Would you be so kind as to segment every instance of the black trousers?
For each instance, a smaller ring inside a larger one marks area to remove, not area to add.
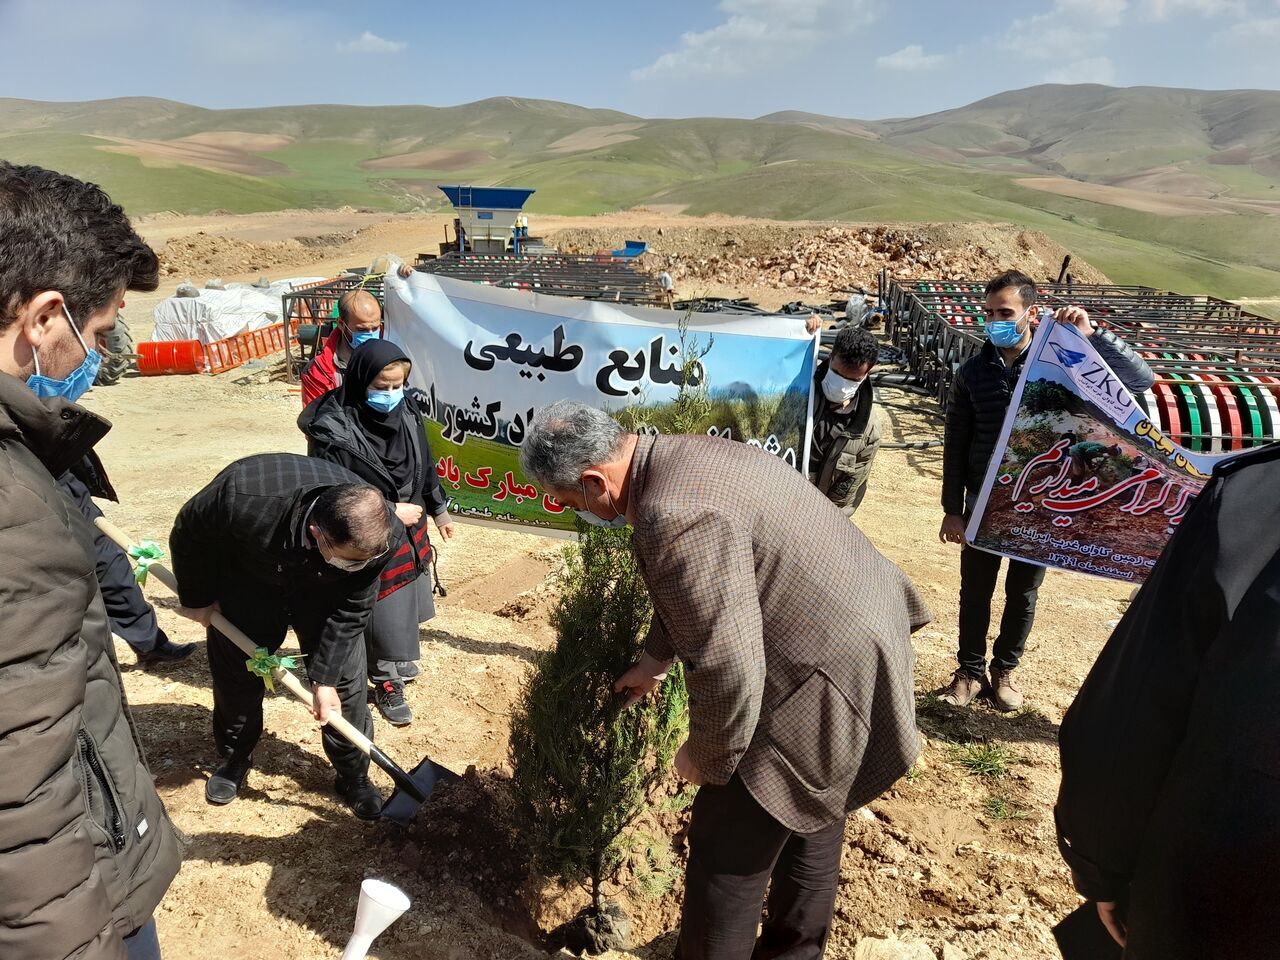
[[[247,655],[215,629],[208,628],[207,643],[214,695],[213,728],[216,747],[223,758],[250,756],[262,734],[265,685],[260,677],[246,670]],[[305,592],[282,596],[278,589],[242,580],[224,588],[220,603],[223,614],[259,645],[274,653],[283,643],[289,626],[294,627],[304,659],[315,650],[328,614],[324,596]],[[373,725],[366,698],[367,687],[364,643],[354,642],[336,689],[341,700],[343,717],[367,736],[373,737]],[[322,730],[322,747],[339,774],[348,778],[368,774],[369,758],[326,725]]]
[[[154,609],[147,601],[133,577],[133,564],[124,551],[94,525],[94,540],[96,575],[112,631],[124,640],[137,653],[149,652],[169,642],[167,636],[158,624]],[[69,472],[58,479],[59,486],[91,524],[103,514],[94,502],[87,486]]]
[[[960,667],[972,677],[981,678],[986,672],[987,636],[991,618],[991,605],[1002,557],[966,545],[962,548],[959,623],[959,646],[957,658]],[[1005,578],[1005,600],[999,633],[992,649],[991,668],[1001,670],[1012,670],[1018,666],[1034,621],[1038,590],[1045,577],[1045,567],[1010,559]]]
[[[676,960],[816,960],[822,956],[830,930],[839,877],[845,822],[844,818],[814,833],[802,834],[789,830],[762,808],[735,774],[725,786],[701,786],[694,802],[689,837],[690,853]],[[763,904],[766,912],[762,933],[756,937]]]

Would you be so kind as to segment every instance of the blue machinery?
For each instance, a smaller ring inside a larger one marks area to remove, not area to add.
[[[443,185],[439,187],[457,211],[458,248],[460,252],[500,254],[510,251],[519,255],[528,239],[528,222],[522,212],[523,206],[535,191],[531,189],[497,187],[449,186]]]

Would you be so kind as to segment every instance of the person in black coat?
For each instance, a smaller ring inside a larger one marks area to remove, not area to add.
[[[281,646],[291,625],[303,654],[303,665],[315,697],[314,717],[323,723],[334,709],[370,738],[374,730],[367,705],[363,635],[374,606],[382,571],[405,543],[403,528],[377,491],[340,466],[293,454],[267,454],[245,458],[227,467],[179,510],[169,541],[181,607],[179,612],[207,627],[207,647],[213,683],[215,744],[224,761],[206,785],[207,801],[221,805],[234,800],[252,764],[252,752],[262,732],[264,681],[246,668],[246,655],[210,624],[216,610],[272,654]],[[375,820],[381,812],[381,797],[367,777],[369,758],[326,725],[322,732],[323,747],[338,774],[334,788],[360,819]]]
[[[404,726],[412,721],[412,710],[404,698],[404,683],[418,675],[419,625],[433,617],[435,612],[428,569],[431,548],[427,518],[433,519],[442,538],[448,540],[454,531],[426,435],[422,412],[404,388],[412,362],[400,348],[387,340],[375,340],[359,346],[351,355],[342,385],[310,404],[298,419],[299,427],[308,437],[310,455],[343,466],[380,491],[407,530],[409,539],[402,553],[388,564],[375,609],[366,632],[367,663],[376,705],[388,722]]]
[[[174,644],[159,625],[152,605],[147,602],[133,574],[133,563],[124,551],[95,525],[96,519],[104,515],[94,502],[95,497],[119,502],[97,454],[91,453],[59,477],[57,484],[62,493],[70,499],[93,527],[96,575],[113,633],[127,642],[141,665],[184,660],[195,650],[195,644]]]
[[[1221,463],[1192,506],[1091,669],[1060,729],[1062,781],[1055,812],[1060,846],[1079,893],[1096,904],[1100,915],[1129,960],[1263,960],[1280,954],[1280,630],[1280,444],[1272,444]]]
[[[979,352],[959,368],[951,387],[944,434],[942,503],[944,514],[939,540],[962,544],[958,655],[958,668],[939,696],[958,707],[967,705],[985,690],[998,710],[1017,710],[1024,698],[1013,679],[1034,620],[1038,590],[1045,576],[1044,566],[1010,559],[1005,580],[1005,602],[998,636],[991,650],[990,674],[987,678],[987,634],[991,617],[991,602],[1002,558],[964,544],[965,529],[996,446],[1014,387],[1020,376],[1031,341],[1037,291],[1034,280],[1015,270],[995,276],[986,286],[985,329],[988,339]],[[1055,310],[1052,321],[1076,326],[1129,391],[1140,393],[1152,385],[1155,377],[1144,361],[1111,332],[1095,328],[1085,310],[1072,306]]]

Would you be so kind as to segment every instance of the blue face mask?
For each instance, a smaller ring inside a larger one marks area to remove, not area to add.
[[[368,390],[366,397],[366,403],[372,409],[384,414],[389,413],[397,408],[403,400],[404,390],[402,386],[393,390]]]
[[[374,330],[372,331],[360,331],[353,333],[349,333],[349,340],[353,349],[358,347],[364,343],[373,340],[380,339],[380,330]]]
[[[102,361],[101,354],[95,349],[89,349],[64,304],[62,311],[86,354],[85,359],[81,365],[60,381],[44,376],[40,371],[38,351],[34,354],[36,372],[27,381],[27,385],[38,397],[49,398],[61,396],[72,402],[77,401],[93,384]]]
[[[1023,338],[1024,332],[1018,330],[1018,325],[1030,309],[1029,307],[1017,320],[990,320],[985,323],[985,332],[991,343],[998,348],[1011,348],[1017,346]]]

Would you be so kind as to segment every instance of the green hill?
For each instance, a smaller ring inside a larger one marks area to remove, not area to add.
[[[785,219],[1011,221],[1042,229],[1119,280],[1162,284],[1232,296],[1276,296],[1280,287],[1280,92],[1213,92],[1083,85],[1037,87],[1006,93],[961,108],[919,118],[872,122],[789,112],[756,119],[649,119],[555,102],[502,97],[454,107],[309,105],[215,111],[151,97],[54,104],[0,98],[0,158],[51,166],[100,183],[132,212],[246,212],[348,205],[385,210],[443,208],[436,184],[459,181],[535,187],[530,211],[587,214],[645,205]]]
[[[1205,91],[1150,87],[1116,88],[1084,83],[1080,85],[1045,85],[1003,93],[960,108],[912,119],[869,122],[805,115],[803,121],[814,128],[847,132],[864,131],[887,142],[940,160],[1059,175],[1122,186],[1140,178],[1145,188],[1161,192],[1210,197],[1215,195],[1276,200],[1276,185],[1280,180],[1280,92],[1259,90]],[[761,119],[795,123],[787,113]]]

